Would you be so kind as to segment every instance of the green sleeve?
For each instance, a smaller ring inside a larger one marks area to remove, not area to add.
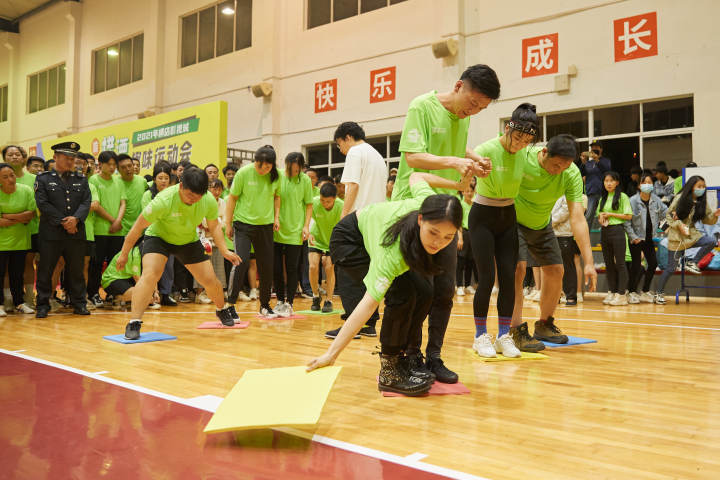
[[[583,199],[583,183],[581,174],[578,168],[573,163],[570,168],[570,173],[566,181],[565,196],[568,202],[582,203]]]
[[[218,207],[217,203],[212,195],[208,192],[204,195],[204,200],[207,204],[205,216],[206,220],[216,220],[219,215]]]
[[[28,195],[29,198],[27,210],[34,211],[38,208],[37,207],[33,190],[29,190]]]
[[[623,214],[627,214],[632,215],[633,213],[629,200],[629,198],[625,193],[621,193],[621,203],[620,207],[621,211],[620,213]]]
[[[241,196],[243,190],[244,178],[244,170],[240,169],[237,173],[233,180],[230,190],[230,194],[231,194],[237,197]]]
[[[424,181],[419,181],[410,187],[412,197],[419,200],[423,200],[428,197],[436,194],[436,192],[430,187],[428,183]]]
[[[417,107],[411,107],[407,113],[403,129],[399,146],[399,151],[402,152],[416,153],[427,152],[428,144],[428,131],[425,112]]]
[[[304,192],[303,199],[305,206],[313,203],[313,191],[312,184],[309,177],[304,176],[303,180],[304,186]],[[305,217],[303,212],[303,214],[303,220]]]
[[[143,210],[142,215],[148,222],[153,223],[163,217],[168,213],[169,207],[169,203],[164,197],[156,196]]]

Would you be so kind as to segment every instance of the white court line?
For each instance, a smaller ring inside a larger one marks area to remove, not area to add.
[[[413,458],[407,458],[354,444],[333,439],[319,435],[310,435],[304,432],[290,428],[275,428],[275,430],[287,433],[304,438],[309,438],[315,442],[363,455],[398,464],[411,468],[459,480],[489,480],[489,479],[450,469],[422,462]],[[208,403],[207,399],[211,397],[220,398],[210,395],[186,399],[147,388],[78,369],[54,362],[6,350],[0,348],[0,353],[6,354],[81,375],[128,389],[202,410],[212,412],[216,411]],[[198,399],[203,399],[206,401],[197,402]]]
[[[14,353],[20,353],[26,351],[25,349],[20,349],[22,350],[16,350],[12,352]]]
[[[427,457],[428,455],[418,452],[416,452],[405,457],[407,460],[412,461],[419,461]]]
[[[93,375],[103,375],[109,373],[109,371],[100,371],[96,372],[93,372]]]

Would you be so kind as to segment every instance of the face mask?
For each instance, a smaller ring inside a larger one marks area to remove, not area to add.
[[[646,194],[649,193],[653,192],[654,188],[654,186],[650,184],[641,184],[640,187],[641,192],[646,193]]]
[[[704,188],[697,188],[699,189],[694,189],[694,194],[696,198],[701,196],[705,193],[706,189]]]

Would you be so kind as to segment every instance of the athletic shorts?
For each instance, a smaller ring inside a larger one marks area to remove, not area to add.
[[[535,267],[560,264],[563,265],[559,244],[550,223],[543,230],[533,230],[518,223],[519,256],[518,261],[528,262],[528,266]]]
[[[151,253],[157,253],[168,257],[171,255],[175,256],[183,265],[189,265],[206,261],[210,261],[210,255],[207,254],[201,242],[198,240],[194,242],[182,245],[177,245],[166,242],[161,237],[149,236],[145,236],[142,245],[142,256]]]
[[[323,251],[323,250],[311,247],[308,247],[308,253],[316,253],[322,256],[329,256],[329,252],[327,251]]]
[[[133,278],[126,279],[118,279],[109,284],[107,288],[104,289],[107,295],[111,295],[115,297],[121,296],[129,289],[134,286],[135,286],[135,282]]]

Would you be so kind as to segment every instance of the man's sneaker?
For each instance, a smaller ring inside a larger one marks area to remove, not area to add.
[[[642,292],[644,293],[640,294],[639,299],[641,302],[650,303],[654,303],[655,296],[653,293],[649,292]]]
[[[666,303],[666,301],[663,293],[657,293],[654,298],[654,303],[660,305],[665,305]]]
[[[195,303],[200,304],[208,304],[213,303],[212,301],[207,295],[205,291],[204,291],[197,295],[195,299]]]
[[[253,300],[243,291],[240,291],[238,296],[238,300],[245,302],[249,302]]]
[[[578,292],[577,295],[577,303],[583,303],[584,301],[583,295],[582,292]]]
[[[38,306],[36,313],[36,318],[47,318],[48,314],[50,310],[50,306],[48,305],[40,305],[42,306]]]
[[[249,293],[249,297],[251,301],[257,300],[259,296],[259,292],[257,288],[252,288]]]
[[[534,336],[537,340],[551,342],[549,343],[564,344],[568,342],[568,337],[562,333],[560,329],[554,324],[554,318],[550,315],[547,320],[540,320],[535,322],[535,331]]]
[[[177,303],[170,295],[166,294],[162,294],[161,296],[161,300],[160,304],[163,306],[177,307]]]
[[[539,290],[535,290],[528,300],[535,302],[539,302],[541,297],[541,291]]]
[[[510,328],[509,334],[513,339],[514,345],[522,352],[530,352],[535,353],[545,349],[546,347],[544,343],[530,336],[527,322],[524,322],[517,327]]]
[[[476,291],[476,289],[471,285],[466,287],[465,288],[465,292],[470,295],[474,295]]]
[[[216,310],[216,316],[221,322],[225,326],[232,327],[236,324],[228,307],[226,307],[220,310]]]
[[[342,327],[336,328],[338,329],[327,331],[325,333],[325,337],[328,338],[333,339],[337,337]],[[356,334],[353,338],[354,339],[359,339],[361,338],[360,334]]]
[[[260,312],[259,312],[262,317],[269,319],[277,318],[278,314],[272,310],[268,304],[267,306],[261,307]]]
[[[612,292],[608,292],[602,303],[606,305],[609,305],[614,299],[614,293]]]
[[[182,289],[180,293],[179,303],[190,303],[191,301],[189,294],[189,290],[187,289]]]
[[[23,303],[15,307],[18,312],[20,313],[27,314],[32,314],[36,311],[27,305],[27,304]]]
[[[463,287],[462,286],[458,286],[460,287],[457,287],[456,295],[459,296],[465,296],[465,292]]]
[[[53,313],[57,312],[63,308],[63,305],[55,299],[51,298],[49,302],[50,311]]]
[[[628,295],[627,300],[629,304],[638,304],[642,301],[640,301],[640,296],[638,293],[634,292],[630,292]]]
[[[313,300],[311,308],[312,311],[319,311],[321,310],[321,306],[320,304],[321,300],[319,296],[317,297],[313,297]]]
[[[377,335],[376,330],[374,326],[370,326],[366,325],[358,332],[359,335],[369,337],[376,337]]]
[[[332,313],[333,311],[333,306],[331,301],[327,300],[326,300],[323,305],[322,309],[322,313]]]
[[[501,354],[505,357],[512,358],[517,358],[521,357],[521,352],[515,345],[512,338],[509,333],[507,333],[496,339],[494,346],[495,351]]]
[[[434,358],[428,358],[426,364],[427,368],[435,375],[437,381],[444,383],[452,384],[457,383],[459,378],[457,374],[446,367],[442,359],[438,357]]]
[[[491,335],[486,333],[476,337],[475,337],[472,348],[479,356],[487,358],[493,358],[497,356],[496,351],[493,345],[493,341]]]
[[[686,262],[685,267],[686,272],[693,274],[702,274],[702,272],[698,266],[695,262],[689,262]]]
[[[131,320],[126,326],[125,335],[124,335],[127,340],[137,340],[140,336],[140,332],[142,321],[138,320]]]
[[[567,299],[565,303],[566,306],[576,306],[578,302],[576,299]]]
[[[92,303],[97,307],[102,307],[104,304],[103,300],[100,298],[99,294],[95,294],[91,299]]]
[[[614,298],[610,303],[611,306],[624,306],[628,305],[629,301],[629,295],[625,294],[616,293]]]

